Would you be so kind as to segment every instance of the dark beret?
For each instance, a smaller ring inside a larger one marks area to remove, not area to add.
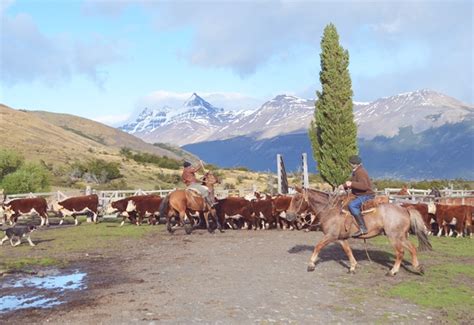
[[[191,163],[186,161],[185,161],[183,165],[185,168],[191,166]]]
[[[352,164],[359,164],[361,163],[361,159],[358,155],[354,155],[349,158],[349,162]]]

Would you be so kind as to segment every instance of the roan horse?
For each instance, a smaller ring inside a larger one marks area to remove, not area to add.
[[[352,216],[342,210],[344,196],[333,196],[328,193],[310,189],[303,189],[294,195],[286,215],[290,222],[296,218],[296,211],[302,200],[306,201],[315,214],[319,217],[324,237],[315,247],[308,266],[307,271],[314,271],[319,253],[325,246],[337,240],[350,260],[349,273],[355,273],[357,262],[354,257],[348,241],[357,228]],[[420,250],[432,250],[431,246],[425,233],[425,227],[422,219],[417,210],[403,208],[393,204],[385,203],[377,206],[374,211],[364,217],[368,230],[368,234],[358,237],[362,239],[372,238],[379,235],[384,231],[396,252],[396,260],[394,266],[386,275],[393,276],[399,271],[404,253],[404,248],[408,249],[412,256],[412,265],[419,274],[423,274],[425,269],[418,263],[416,247],[407,239],[408,230],[411,228],[418,238]]]
[[[177,221],[176,219],[179,215],[179,223],[184,223],[184,228],[187,234],[191,233],[193,229],[193,219],[189,217],[187,213],[193,213],[197,212],[202,216],[203,214],[208,232],[213,232],[214,228],[210,223],[216,222],[220,230],[220,225],[215,216],[215,208],[209,209],[208,205],[201,195],[196,193],[192,190],[186,189],[180,189],[172,192],[161,201],[160,208],[160,216],[166,218],[167,225],[167,229],[171,234],[175,230],[174,225]],[[206,186],[210,192],[210,195],[214,196],[214,184],[219,183],[219,179],[209,171],[202,177],[202,185]],[[213,219],[209,220],[209,215],[211,215]]]

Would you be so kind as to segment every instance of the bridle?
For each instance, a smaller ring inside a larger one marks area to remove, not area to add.
[[[322,212],[333,207],[335,202],[337,202],[336,197],[337,199],[338,195],[333,195],[329,194],[329,198],[327,202],[325,204],[323,208],[318,211],[313,211],[317,214],[315,215],[319,215]],[[304,191],[304,198],[310,207],[311,207],[311,205],[309,201],[309,198],[307,193],[308,191],[307,189],[303,189]],[[325,203],[320,203],[323,204]]]

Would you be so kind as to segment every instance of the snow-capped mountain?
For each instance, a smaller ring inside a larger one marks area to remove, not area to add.
[[[145,108],[139,115],[136,120],[121,127],[120,129],[141,138],[146,141],[152,143],[158,142],[169,143],[180,145],[203,141],[208,139],[218,130],[245,115],[249,112],[239,112],[225,111],[224,109],[213,106],[195,93],[190,97],[180,108],[174,108],[166,107],[155,109]]]
[[[230,125],[228,125],[214,133],[209,140],[224,139],[242,135],[254,134],[258,138],[270,138],[280,134],[292,133],[292,132],[305,130],[314,113],[314,100],[309,100],[287,95],[280,95],[263,104],[259,109],[239,119],[234,119]]]
[[[419,133],[428,129],[439,127],[448,123],[451,124],[461,122],[466,118],[474,115],[474,107],[465,104],[451,97],[429,90],[420,90],[418,91],[405,93],[394,96],[379,99],[367,105],[356,106],[354,110],[355,120],[358,125],[358,138],[371,139],[379,135],[391,137],[396,136],[401,128],[407,127],[411,126],[414,133]]]
[[[314,100],[300,98],[288,95],[280,95],[265,103],[258,109],[253,111],[234,112],[215,107],[194,93],[180,108],[176,109],[165,107],[153,110],[145,109],[134,122],[124,125],[121,129],[137,136],[148,142],[164,142],[182,145],[205,141],[229,139],[238,136],[251,136],[257,139],[267,139],[286,134],[306,132],[313,117],[314,111]],[[429,90],[421,90],[379,99],[371,103],[354,102],[354,112],[355,120],[358,125],[358,138],[371,139],[377,136],[385,136],[392,137],[398,134],[400,129],[411,126],[414,132],[418,133],[431,128],[436,128],[448,123],[458,123],[474,115],[474,107],[463,103],[451,97]]]

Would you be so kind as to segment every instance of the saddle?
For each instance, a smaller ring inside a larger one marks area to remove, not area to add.
[[[186,188],[185,191],[191,195],[197,197],[202,197],[201,192],[198,190],[194,188]]]
[[[379,205],[385,203],[389,203],[388,197],[386,196],[377,196],[372,199],[364,202],[362,205],[361,210],[361,214],[364,215],[374,212]],[[356,196],[350,195],[344,202],[343,207],[343,211],[350,214],[348,210],[348,206],[349,202],[353,200]]]

